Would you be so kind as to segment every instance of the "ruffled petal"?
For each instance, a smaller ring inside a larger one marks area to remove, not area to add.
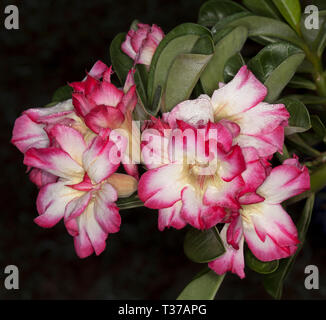
[[[247,66],[243,66],[229,83],[214,92],[211,100],[214,110],[215,119],[220,119],[227,118],[239,113],[244,112],[254,107],[259,103],[263,101],[267,94],[267,88],[254,76],[252,72],[247,69]]]
[[[47,134],[44,129],[44,125],[35,122],[28,116],[23,114],[23,115],[16,119],[13,130],[13,135],[11,141],[23,154],[30,148],[44,148],[48,147],[49,143],[49,139]]]
[[[197,229],[208,229],[214,226],[218,223],[222,221],[226,214],[223,208],[216,206],[210,206],[203,204],[202,198],[190,185],[182,190],[182,202],[181,217],[187,222]]]
[[[222,275],[226,273],[227,271],[231,271],[232,273],[237,274],[242,280],[245,276],[244,269],[244,257],[243,250],[244,238],[242,234],[239,240],[238,245],[239,249],[236,249],[232,246],[228,244],[226,238],[227,238],[226,234],[230,224],[225,224],[220,234],[222,240],[226,249],[226,251],[223,255],[212,261],[208,263],[208,267],[217,273],[217,274]]]
[[[84,174],[84,169],[76,162],[64,151],[60,149],[53,147],[48,148],[38,149],[33,148],[29,149],[25,154],[24,160],[24,164],[30,166],[38,168],[44,170],[53,175],[71,180],[82,178]]]
[[[242,206],[243,228],[244,235],[249,248],[258,259],[262,261],[270,261],[287,257],[293,254],[297,248],[296,246],[299,242],[296,228],[291,218],[284,210],[281,205],[273,205],[262,202],[257,204],[245,206]]]
[[[37,208],[39,215],[34,221],[40,226],[45,228],[49,228],[53,226],[59,222],[64,215],[66,206],[70,201],[76,198],[79,198],[83,193],[79,191],[70,188],[66,186],[64,181],[57,181],[59,182],[47,184],[40,189],[37,199]]]
[[[145,206],[150,208],[157,209],[168,208],[181,199],[181,192],[185,185],[182,180],[182,173],[183,165],[172,164],[168,164],[158,168],[150,170],[143,174],[139,182],[138,187],[138,192],[139,198],[143,201]]]
[[[160,231],[162,231],[166,228],[174,227],[176,229],[181,229],[187,224],[185,220],[182,218],[180,212],[181,212],[182,202],[178,201],[171,206],[172,207],[164,208],[159,210],[158,227]]]

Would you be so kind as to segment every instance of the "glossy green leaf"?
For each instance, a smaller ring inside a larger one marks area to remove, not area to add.
[[[183,290],[177,298],[177,300],[214,300],[217,292],[225,276],[225,275],[220,276],[213,271],[207,268],[196,276]]]
[[[243,0],[243,4],[250,10],[254,13],[261,16],[264,16],[276,19],[280,19],[280,15],[272,0]]]
[[[285,99],[278,100],[277,103],[281,103],[285,105],[287,109],[290,114],[289,122],[289,126],[285,127],[285,133],[286,135],[290,135],[299,132],[303,132],[309,130],[311,127],[310,115],[305,105],[300,101],[295,99],[289,98],[283,98]]]
[[[281,21],[266,17],[259,16],[243,13],[238,13],[231,16],[225,18],[219,21],[212,29],[213,34],[222,29],[226,27],[234,26],[243,26],[247,28],[249,37],[255,39],[260,38],[266,42],[278,42],[281,40],[287,41],[302,48],[306,47],[304,41],[297,35],[295,31],[290,28],[287,24]]]
[[[72,98],[72,94],[73,90],[69,85],[64,85],[66,86],[59,87],[54,93],[52,97],[52,102],[61,102]]]
[[[293,29],[298,30],[300,24],[301,14],[301,8],[300,1],[298,0],[273,0],[273,2],[287,22],[291,25]]]
[[[222,37],[215,45],[215,50],[214,54],[212,58],[203,72],[200,79],[204,92],[210,95],[218,88],[218,82],[224,82],[224,72],[225,66],[228,60],[237,53],[241,50],[247,38],[248,33],[246,28],[240,26],[235,28]]]
[[[149,72],[147,94],[148,92],[148,106],[151,110],[155,110],[160,103],[160,99],[163,93],[165,92],[166,84],[170,69],[176,58],[181,54],[191,53],[199,38],[204,36],[211,37],[210,31],[204,27],[193,23],[186,23],[176,27],[165,36],[157,48],[153,57]]]
[[[116,203],[117,205],[121,210],[144,206],[144,204],[139,198],[137,194],[137,193],[134,194],[126,198],[119,198]]]
[[[205,26],[210,27],[214,26],[215,24],[223,18],[238,12],[247,11],[244,7],[237,3],[232,1],[226,0],[211,0],[204,3],[201,7],[199,11],[198,23]]]
[[[295,75],[291,80],[288,85],[289,87],[294,88],[312,90],[316,90],[317,88],[314,82],[311,81],[303,77]]]
[[[210,261],[214,260],[221,255],[225,253],[225,249],[222,241],[218,231],[216,227],[206,230],[199,230],[192,227],[187,233],[184,240],[184,251],[186,256],[191,260],[198,263],[206,263]]]
[[[133,66],[133,62],[131,58],[129,58],[126,54],[122,52],[121,47],[121,46],[124,41],[126,37],[126,33],[119,33],[113,40],[111,43],[110,48],[110,57],[112,66],[118,77],[122,85],[124,84],[126,78],[129,71],[132,67]]]
[[[314,202],[315,197],[313,193],[307,200],[304,208],[300,218],[297,224],[298,233],[298,237],[300,242],[294,255],[289,258],[280,260],[279,268],[274,272],[265,276],[263,283],[266,290],[270,295],[276,299],[280,299],[282,295],[283,288],[283,284],[298,254],[302,248],[306,235],[310,223]]]
[[[191,93],[199,79],[202,72],[211,59],[212,55],[193,54],[180,54],[174,61],[170,69],[166,84],[165,97],[162,107],[162,109],[165,113],[169,111],[176,105],[180,102],[186,100],[190,97]]]
[[[241,54],[239,53],[237,53],[228,60],[225,65],[223,78],[224,76],[224,82],[226,83],[232,80],[242,66],[245,65],[245,62]]]
[[[245,265],[247,266],[254,271],[261,274],[268,274],[273,272],[278,268],[279,264],[279,260],[275,260],[266,262],[261,261],[256,258],[249,249],[245,251]]]
[[[268,89],[268,94],[265,100],[268,102],[272,102],[277,99],[282,91],[289,82],[295,73],[298,67],[302,62],[305,56],[305,54],[298,48],[286,42],[281,42],[279,43],[271,44],[262,49],[256,56],[249,61],[248,66],[261,82],[263,82]]]

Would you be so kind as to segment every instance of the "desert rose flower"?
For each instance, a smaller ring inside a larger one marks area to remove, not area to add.
[[[138,23],[137,30],[130,29],[127,34],[126,39],[122,44],[121,48],[123,52],[133,59],[135,64],[143,64],[149,67],[153,56],[157,47],[164,36],[164,34],[161,28],[154,24],[151,26],[146,24]]]
[[[132,113],[137,101],[136,87],[133,81],[133,77],[134,69],[129,72],[125,83],[123,89],[119,89],[111,83],[112,68],[107,67],[104,63],[98,61],[84,80],[80,82],[75,82],[70,84],[74,91],[72,95],[73,104],[77,114],[84,120],[87,127],[91,129],[94,133],[98,134],[103,130],[108,130],[119,129],[129,141],[129,145],[125,152],[122,162],[128,174],[138,177],[138,172],[136,163],[140,154],[132,154],[138,152],[134,145],[139,145],[139,140],[137,128],[135,129],[132,124]]]
[[[16,119],[13,130],[13,135],[11,141],[23,154],[30,148],[42,148],[49,147],[52,143],[48,136],[48,132],[54,125],[59,123],[72,126],[84,134],[85,138],[88,139],[92,137],[93,132],[86,127],[81,119],[75,114],[71,98],[69,100],[59,103],[51,107],[35,108],[28,109],[22,113],[22,115]],[[50,182],[53,182],[58,178],[51,174],[39,169],[33,168],[30,173],[30,180],[39,187]]]
[[[115,202],[118,197],[126,197],[132,194],[137,188],[137,180],[129,175],[115,173],[120,163],[121,150],[111,140],[107,130],[96,136],[91,140],[87,142],[82,134],[72,127],[56,123],[48,132],[50,138],[55,140],[52,147],[36,148],[30,148],[25,152],[24,164],[44,171],[59,178],[56,182],[49,183],[41,187],[37,200],[37,208],[39,215],[34,221],[42,227],[49,228],[53,226],[63,218],[68,231],[74,238],[74,242],[77,255],[82,258],[89,256],[94,251],[98,256],[105,248],[108,234],[118,232],[121,219]]]
[[[267,89],[244,65],[238,72],[232,81],[214,91],[212,97],[205,95],[201,95],[198,99],[181,103],[174,108],[170,113],[166,115],[168,121],[172,126],[176,119],[187,121],[197,118],[204,122],[209,121],[217,122],[222,120],[226,126],[231,121],[232,125],[230,128],[235,134],[234,144],[238,144],[241,148],[250,147],[254,147],[258,152],[260,157],[265,158],[271,156],[277,151],[282,152],[284,140],[284,127],[288,125],[289,114],[283,104],[270,104],[263,101],[267,94]],[[203,109],[201,112],[197,109]]]
[[[142,135],[142,159],[149,170],[141,177],[138,188],[139,197],[148,208],[159,209],[159,229],[162,230],[166,227],[182,228],[188,223],[198,229],[210,228],[223,220],[229,209],[238,210],[240,206],[236,199],[244,183],[241,174],[246,168],[245,161],[239,146],[232,146],[233,136],[231,131],[220,123],[209,122],[203,125],[194,122],[189,123],[179,120],[175,122],[175,127],[171,128],[166,122],[158,119],[152,119],[152,125],[148,124]],[[209,195],[214,196],[214,202],[209,201]]]
[[[269,261],[289,257],[296,251],[299,242],[298,237],[297,230],[291,218],[280,204],[285,200],[310,189],[310,180],[309,173],[306,167],[300,165],[296,157],[285,160],[282,165],[272,169],[264,181],[255,193],[248,193],[241,196],[239,200],[241,204],[238,215],[236,215],[230,223],[225,224],[221,232],[221,238],[223,239],[227,252],[207,265],[218,274],[223,274],[228,271],[238,274],[240,278],[244,278],[244,266],[243,245],[245,241],[252,252],[260,261]]]

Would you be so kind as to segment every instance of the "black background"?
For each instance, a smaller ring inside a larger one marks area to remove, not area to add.
[[[72,238],[67,234],[62,222],[50,230],[39,228],[32,220],[37,215],[35,203],[37,190],[25,174],[26,169],[22,163],[23,155],[9,143],[14,121],[25,108],[44,106],[49,102],[55,89],[69,82],[80,80],[98,58],[109,64],[109,43],[117,33],[128,31],[131,22],[136,18],[142,22],[161,26],[166,33],[179,23],[196,22],[201,0],[153,0],[121,1],[99,0],[88,1],[76,0],[44,0],[0,1],[0,123],[0,195],[0,299],[174,299],[182,289],[202,267],[187,260],[183,253],[182,244],[185,230],[180,231],[170,230],[159,232],[157,228],[157,212],[143,208],[123,211],[121,232],[109,236],[106,251],[98,257],[94,256],[81,260],[75,255]],[[318,199],[306,243],[286,283],[284,294],[285,299],[326,299],[326,215],[325,202],[322,194]],[[227,276],[218,294],[219,299],[271,299],[263,290],[259,275],[247,269],[244,281],[231,274]],[[10,264],[17,265],[20,271],[20,290],[7,292],[4,287],[4,267]],[[309,291],[304,288],[304,267],[310,264],[318,265],[320,273],[320,289]],[[18,5],[20,15],[20,30],[6,30],[4,26],[4,7],[8,4]]]

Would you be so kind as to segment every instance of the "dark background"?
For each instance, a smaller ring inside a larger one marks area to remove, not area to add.
[[[199,8],[203,0],[153,0],[121,1],[99,0],[88,1],[76,0],[44,0],[0,1],[0,120],[0,192],[1,196],[0,221],[0,299],[174,299],[182,289],[202,267],[187,260],[183,253],[182,243],[185,230],[180,231],[170,230],[159,232],[157,228],[157,213],[144,208],[122,211],[122,225],[120,233],[109,236],[106,251],[98,257],[94,256],[81,260],[75,255],[72,238],[67,234],[62,222],[50,230],[39,228],[32,220],[37,215],[35,203],[37,190],[25,174],[22,154],[9,143],[14,121],[25,108],[44,106],[49,102],[55,89],[72,81],[80,80],[98,58],[109,64],[109,43],[117,33],[128,31],[131,22],[136,18],[143,22],[161,26],[166,33],[181,22],[196,22]],[[285,285],[284,299],[326,299],[326,206],[321,196],[316,206],[306,243]],[[218,294],[218,299],[270,299],[262,287],[260,276],[246,269],[247,276],[243,281],[233,274],[228,274]],[[307,291],[304,287],[304,267],[310,264],[318,265],[320,273],[320,290]],[[20,273],[20,290],[7,291],[4,287],[4,267],[10,264],[18,266]],[[8,4],[18,5],[20,15],[20,30],[6,30],[4,26],[4,7]]]

